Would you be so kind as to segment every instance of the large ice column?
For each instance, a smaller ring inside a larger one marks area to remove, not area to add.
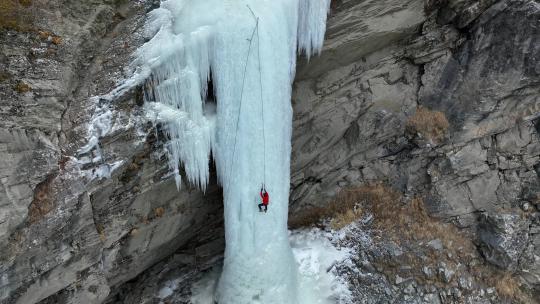
[[[160,9],[151,12],[145,34],[154,37],[137,52],[138,75],[146,78],[146,96],[148,117],[157,122],[161,122],[170,139],[167,145],[170,166],[180,186],[179,166],[183,165],[189,180],[204,189],[208,180],[208,166],[211,149],[216,161],[218,177],[224,191],[226,246],[224,265],[215,299],[221,304],[266,303],[299,303],[296,265],[288,241],[287,222],[290,168],[292,112],[291,103],[291,87],[294,77],[297,45],[309,55],[321,50],[329,0],[170,0],[162,2]],[[215,111],[206,111],[205,100],[207,81],[211,73],[218,107]],[[269,213],[260,213],[258,209],[260,186],[264,183],[270,195]]]
[[[290,71],[295,62],[297,7],[296,1],[280,0],[270,2],[252,1],[250,7],[259,19],[259,28],[252,40],[248,41],[255,27],[255,20],[246,7],[236,7],[226,13],[228,22],[223,25],[223,33],[216,41],[216,65],[213,70],[217,88],[218,109],[217,134],[218,166],[224,189],[226,235],[226,249],[223,271],[219,284],[217,298],[219,303],[297,303],[297,285],[295,263],[289,244],[286,224],[289,188],[292,110],[290,105],[292,75]],[[269,213],[259,213],[257,205],[260,201],[259,192],[262,182],[267,186],[271,200]],[[230,58],[237,58],[240,64],[232,62]],[[247,58],[245,82],[243,74]],[[242,83],[244,87],[241,101]]]

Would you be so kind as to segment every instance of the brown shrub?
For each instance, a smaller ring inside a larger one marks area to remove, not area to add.
[[[119,178],[122,183],[126,184],[130,182],[138,175],[140,170],[143,168],[144,162],[148,157],[150,152],[150,148],[144,148],[146,149],[142,152],[136,155],[132,158],[132,161],[127,167]]]
[[[56,45],[60,45],[62,41],[62,38],[58,36],[53,36],[51,42]]]
[[[497,292],[500,297],[513,303],[520,303],[531,304],[536,302],[531,299],[521,288],[518,278],[511,274],[507,272],[498,271],[486,271],[484,270],[482,274],[485,280],[489,285],[494,286]]]
[[[24,7],[30,7],[32,4],[32,0],[19,0],[19,3]]]
[[[14,90],[21,94],[28,92],[31,90],[31,87],[27,84],[21,81],[19,81],[15,86]]]
[[[495,285],[496,289],[499,295],[509,299],[514,299],[519,294],[520,288],[519,290],[519,285],[514,277],[509,274],[506,274],[496,280]]]
[[[162,217],[165,211],[163,207],[159,207],[154,210],[155,216],[159,218],[160,217]]]
[[[362,209],[360,206],[370,203],[377,205],[381,202],[388,202],[395,203],[399,198],[398,193],[389,189],[381,184],[373,184],[350,189],[344,189],[337,195],[335,199],[323,207],[317,207],[308,209],[296,215],[290,216],[289,223],[289,227],[293,229],[320,224],[321,220],[326,219],[331,219],[331,224],[334,228],[338,229],[343,227],[358,219],[362,216]]]
[[[288,224],[290,229],[296,229],[304,227],[314,226],[318,226],[321,220],[330,216],[330,212],[327,208],[319,207],[311,207],[313,208],[306,209],[298,213],[299,214],[289,215]]]
[[[10,79],[11,77],[11,76],[8,72],[4,71],[0,71],[0,82],[6,81]]]
[[[104,229],[103,225],[99,224],[97,226],[96,224],[96,229],[98,233],[99,237],[102,242],[105,242],[106,238],[105,231],[105,227]]]
[[[416,111],[414,115],[409,118],[406,124],[406,132],[407,132],[413,135],[418,135],[431,141],[435,143],[440,142],[444,139],[447,133],[449,127],[449,123],[447,119],[443,113],[438,111],[432,111],[423,107],[419,107]]]
[[[53,35],[50,32],[46,31],[40,31],[42,30],[38,31],[38,35],[41,40],[48,40],[49,36]]]
[[[384,233],[391,239],[399,243],[404,240],[413,242],[416,241],[427,242],[438,238],[442,243],[444,247],[456,249],[456,254],[461,254],[466,255],[471,252],[475,251],[473,243],[452,224],[442,222],[429,216],[422,198],[416,197],[405,203],[396,204],[388,200],[379,200],[371,207],[374,217],[374,221],[375,227]],[[393,195],[400,196],[398,192]]]
[[[41,183],[37,185],[34,191],[34,197],[31,203],[28,208],[28,214],[30,223],[34,223],[42,218],[51,211],[54,207],[53,199],[51,196],[51,184],[55,176],[49,176],[46,180]]]
[[[42,40],[49,41],[53,44],[57,45],[61,44],[62,40],[63,39],[59,36],[57,36],[52,33],[48,31],[38,31],[39,38]]]
[[[475,249],[469,239],[462,235],[454,225],[443,223],[430,217],[421,198],[416,197],[406,202],[401,193],[381,183],[378,183],[342,190],[335,199],[323,207],[311,208],[297,215],[291,215],[289,219],[289,228],[294,229],[304,227],[320,225],[323,219],[330,219],[330,226],[335,229],[339,229],[359,219],[367,212],[373,214],[373,224],[376,229],[385,233],[387,237],[397,242],[403,239],[429,241],[435,239],[440,239],[444,246],[465,250],[462,252],[470,252]]]
[[[32,15],[28,8],[33,4],[30,0],[0,0],[0,29],[4,29],[20,31],[28,31],[32,30]]]
[[[337,230],[342,228],[357,220],[362,216],[362,212],[360,208],[353,208],[355,209],[345,211],[334,216],[330,223],[330,225],[332,228]]]

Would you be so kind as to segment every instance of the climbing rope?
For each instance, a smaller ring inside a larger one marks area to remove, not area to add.
[[[255,34],[258,30],[258,18],[256,18],[256,24],[249,40],[248,38],[249,44],[247,56],[245,62],[243,76],[242,85],[240,95],[240,103],[238,111],[237,119],[236,124],[236,129],[234,141],[234,145],[232,159],[231,167],[229,170],[229,176],[227,185],[227,189],[230,185],[231,176],[232,172],[232,169],[235,163],[235,159],[237,144],[237,137],[239,129],[239,121],[241,113],[242,103],[243,99],[243,95],[245,83],[248,63],[251,52],[253,40]],[[248,5],[249,10],[253,13]]]
[[[263,137],[263,187],[265,187],[266,181],[266,145],[265,132],[264,109],[263,87],[262,82],[261,62],[260,55],[260,46],[259,23],[259,18],[255,16],[255,14],[247,4],[248,8],[252,14],[256,21],[257,39],[258,64],[260,90],[261,110],[262,129]]]
[[[261,112],[263,139],[263,188],[265,187],[266,181],[266,141],[265,132],[264,109],[263,89],[262,82],[261,60],[260,57],[260,46],[259,23],[259,19],[254,13],[248,4],[247,6],[253,16],[255,20],[255,27],[251,35],[250,39],[248,39],[249,43],[248,51],[245,62],[243,75],[242,84],[240,95],[240,103],[237,116],[236,127],[231,167],[229,170],[229,175],[227,189],[230,185],[232,169],[234,167],[237,145],[237,137],[239,129],[239,122],[241,113],[245,83],[248,63],[252,48],[253,40],[257,33],[257,56],[258,62],[259,80],[260,92],[261,108]]]

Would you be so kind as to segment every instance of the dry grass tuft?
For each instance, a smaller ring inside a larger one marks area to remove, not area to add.
[[[444,113],[437,111],[432,111],[428,109],[423,107],[419,107],[416,111],[414,115],[409,118],[406,124],[406,132],[407,132],[413,135],[419,135],[423,138],[427,139],[435,143],[441,142],[445,137],[447,133],[449,127],[449,123]]]
[[[321,220],[326,218],[330,216],[330,213],[327,207],[313,207],[312,208],[306,209],[298,213],[299,214],[289,215],[288,225],[290,229],[296,229],[306,227],[315,226],[319,226]]]
[[[32,0],[19,0],[19,3],[24,7],[30,7],[32,4]]]
[[[23,94],[29,92],[31,89],[31,87],[27,84],[21,81],[20,81],[15,85],[14,89],[20,94]]]
[[[52,43],[56,45],[60,45],[62,42],[62,38],[58,36],[53,36],[51,40]]]
[[[165,211],[163,207],[159,207],[154,210],[155,216],[159,218],[163,216]]]
[[[38,35],[41,40],[48,41],[55,45],[60,45],[62,42],[62,38],[59,36],[55,35],[52,33],[48,31],[38,31]]]
[[[334,216],[330,223],[330,225],[333,229],[338,230],[346,226],[360,218],[362,216],[362,212],[360,208],[353,208],[355,209],[345,211]]]
[[[51,184],[54,178],[53,176],[49,176],[46,180],[41,183],[37,185],[34,191],[34,197],[31,203],[28,208],[28,215],[30,223],[34,223],[38,221],[51,211],[54,207],[54,201],[51,195]]]
[[[406,202],[401,193],[381,183],[375,183],[341,191],[335,199],[325,206],[308,209],[297,215],[290,215],[289,224],[290,229],[321,225],[322,220],[329,219],[332,228],[339,229],[357,220],[367,213],[373,214],[373,224],[376,229],[383,232],[390,238],[398,242],[404,239],[415,241],[428,241],[439,238],[446,247],[474,250],[473,244],[465,237],[459,231],[454,225],[443,223],[430,217],[425,207],[423,199],[416,197]]]
[[[137,236],[139,234],[139,230],[137,228],[133,228],[130,232],[130,235],[133,236]]]
[[[97,226],[96,224],[96,229],[98,233],[99,237],[102,242],[105,242],[106,240],[105,230],[103,226],[104,225],[99,224]]]
[[[41,40],[48,40],[48,39],[52,34],[50,32],[46,31],[40,31],[42,30],[38,31],[38,35]]]
[[[518,278],[510,273],[506,272],[502,272],[497,270],[496,272],[485,271],[481,274],[489,285],[494,286],[499,296],[504,299],[513,303],[519,303],[530,304],[537,303],[530,298],[522,289]]]
[[[497,291],[499,295],[508,299],[515,299],[518,295],[520,292],[519,283],[518,285],[516,278],[509,274],[504,274],[503,276],[498,279],[495,283],[495,286]]]
[[[333,228],[338,229],[343,227],[358,219],[363,215],[362,206],[370,203],[379,204],[383,202],[386,204],[393,204],[397,202],[400,197],[398,193],[389,189],[381,184],[373,184],[350,189],[346,189],[340,192],[335,199],[325,206],[308,209],[297,215],[290,216],[289,227],[292,229],[311,226],[320,224],[321,220],[326,219],[331,219],[331,224]]]
[[[8,72],[4,71],[0,71],[0,82],[3,82],[8,80],[12,77]]]
[[[33,28],[32,15],[29,9],[32,5],[32,1],[28,0],[0,0],[0,29],[3,29],[19,31],[31,31]]]

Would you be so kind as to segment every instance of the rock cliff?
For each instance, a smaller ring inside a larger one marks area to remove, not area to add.
[[[406,197],[422,197],[430,217],[457,227],[474,243],[474,251],[491,267],[516,275],[532,293],[540,289],[540,3],[535,0],[403,0],[334,0],[323,55],[299,64],[293,99],[294,114],[291,195],[291,218],[309,207],[324,205],[346,188],[382,182]],[[5,0],[0,5],[0,185],[0,303],[148,303],[164,281],[180,277],[185,286],[219,259],[223,248],[221,192],[214,179],[205,194],[185,183],[179,192],[168,171],[163,147],[164,135],[143,118],[141,88],[135,88],[116,101],[97,98],[111,90],[123,79],[133,51],[146,40],[141,29],[146,13],[160,3],[150,0],[131,1]],[[443,303],[461,302],[459,297],[438,296]],[[181,287],[174,296],[179,299],[190,291]],[[359,252],[370,256],[374,249],[358,248]],[[389,295],[381,287],[381,298],[390,301]],[[453,270],[441,266],[442,276]]]

